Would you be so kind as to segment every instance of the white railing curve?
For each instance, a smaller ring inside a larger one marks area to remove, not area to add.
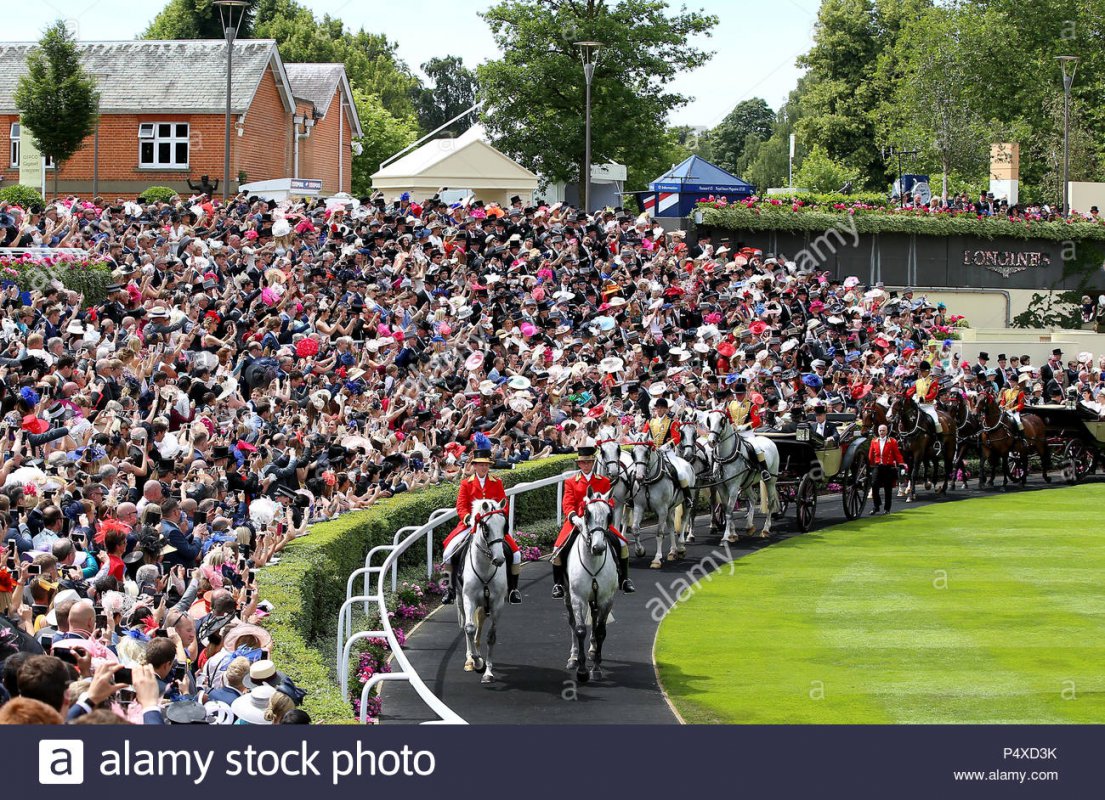
[[[467,724],[465,720],[434,694],[414,668],[397,640],[386,609],[385,588],[388,584],[396,591],[399,559],[414,544],[425,538],[427,579],[432,578],[434,565],[433,550],[435,529],[456,519],[455,508],[441,508],[432,512],[428,521],[420,526],[408,526],[395,531],[392,544],[374,546],[366,555],[364,567],[354,571],[347,579],[346,598],[339,610],[336,649],[335,653],[342,697],[349,697],[349,660],[356,641],[377,638],[386,639],[396,664],[392,671],[374,676],[362,687],[360,723],[366,723],[366,702],[371,689],[382,681],[407,681],[423,701],[440,718],[423,724]],[[508,500],[508,530],[514,531],[515,498],[528,492],[555,485],[557,489],[555,516],[558,526],[562,521],[563,482],[577,473],[574,469],[561,474],[513,486],[505,490]],[[379,629],[353,632],[352,610],[355,603],[362,603],[366,614],[375,606],[379,619]],[[354,585],[363,575],[363,589],[360,595],[355,594]],[[376,579],[376,592],[370,592],[370,582],[374,575]],[[378,554],[386,554],[380,564],[372,565]]]

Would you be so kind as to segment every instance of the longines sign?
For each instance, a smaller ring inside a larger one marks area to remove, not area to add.
[[[1028,269],[1051,265],[1051,257],[1048,253],[1038,251],[976,250],[964,249],[962,264],[966,266],[980,266],[1007,277]]]

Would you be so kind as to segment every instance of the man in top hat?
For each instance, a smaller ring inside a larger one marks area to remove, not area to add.
[[[897,478],[897,471],[905,468],[904,459],[900,452],[896,439],[889,437],[888,425],[880,424],[877,438],[872,438],[868,454],[868,462],[875,467],[873,486],[873,502],[872,517],[880,512],[880,506],[884,507],[883,513],[890,514],[894,486]]]
[[[828,446],[837,444],[839,434],[838,429],[835,423],[828,421],[826,405],[819,404],[814,407],[814,420],[812,425],[812,429],[815,435]]]
[[[474,501],[482,499],[496,500],[505,505],[506,499],[505,490],[501,479],[489,474],[492,461],[490,449],[478,449],[473,452],[472,462],[474,474],[462,480],[455,507],[459,522],[443,543],[445,552],[443,569],[446,579],[446,587],[442,602],[448,604],[454,602],[456,594],[455,577],[463,548],[472,530],[471,512]],[[520,573],[520,549],[508,532],[503,539],[512,553],[511,563],[507,573],[508,599],[509,604],[520,604],[522,600],[518,588],[518,577]]]
[[[1031,381],[1031,375],[1026,373],[1020,375],[1018,379],[1019,383],[1009,383],[999,394],[999,404],[1004,412],[1016,423],[1018,430],[1024,431],[1021,414],[1026,404],[1026,399],[1023,387]]]
[[[570,548],[578,529],[572,520],[573,515],[582,515],[589,490],[595,493],[604,494],[610,492],[611,484],[608,478],[594,474],[593,469],[595,461],[596,448],[592,446],[580,446],[577,452],[576,465],[580,473],[564,482],[562,505],[564,522],[554,545],[552,562],[554,583],[552,595],[555,599],[564,598],[566,578],[565,554]],[[610,537],[619,548],[618,569],[620,586],[624,592],[631,593],[636,590],[628,576],[629,551],[627,541],[618,530],[611,526],[609,530]]]
[[[1059,348],[1055,348],[1046,363],[1040,367],[1040,378],[1045,388],[1045,396],[1050,398],[1055,394],[1054,389],[1059,386],[1061,396],[1066,385],[1066,370],[1062,362],[1063,351]]]

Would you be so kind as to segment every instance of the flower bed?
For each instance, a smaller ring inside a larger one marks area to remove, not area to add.
[[[15,256],[0,256],[0,279],[15,282],[22,291],[40,290],[50,285],[53,280],[59,281],[66,289],[83,293],[85,306],[94,305],[103,301],[107,287],[112,281],[112,263],[94,255],[73,255],[69,254],[41,255],[28,252]]]
[[[1091,239],[1105,241],[1105,225],[1080,219],[1049,221],[1035,215],[1016,220],[951,210],[891,206],[860,201],[842,201],[825,204],[814,204],[798,198],[754,197],[730,203],[724,199],[704,198],[697,207],[704,212],[703,225],[727,230],[756,231],[822,232],[834,229],[847,229],[859,234],[890,233],[933,236],[969,236],[987,239],[1006,237],[1025,240],[1034,238],[1058,241]]]

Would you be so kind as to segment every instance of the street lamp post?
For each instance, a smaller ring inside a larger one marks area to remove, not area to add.
[[[574,43],[580,48],[584,71],[585,83],[585,150],[583,176],[580,185],[582,199],[581,206],[584,212],[588,212],[591,199],[591,91],[595,65],[602,43],[595,41],[582,41]]]
[[[1063,181],[1061,189],[1061,212],[1064,217],[1069,215],[1069,121],[1071,90],[1080,57],[1065,55],[1056,57],[1060,64],[1062,72],[1064,93],[1064,148]]]
[[[223,178],[223,201],[229,201],[231,180],[230,171],[231,111],[232,76],[232,63],[233,45],[249,4],[249,0],[215,0],[214,5],[218,7],[220,19],[227,45],[225,124]]]

